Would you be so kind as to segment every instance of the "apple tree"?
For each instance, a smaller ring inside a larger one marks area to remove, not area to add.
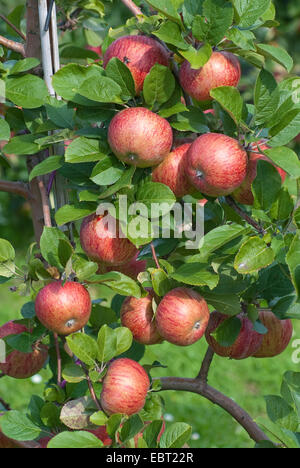
[[[266,398],[269,421],[256,421],[234,401],[208,384],[208,374],[215,354],[232,359],[275,359],[288,345],[293,334],[292,321],[300,318],[299,294],[300,230],[299,186],[300,162],[292,143],[300,131],[300,80],[293,72],[294,62],[285,49],[261,41],[262,31],[279,26],[272,0],[141,0],[120,0],[112,5],[110,0],[52,1],[29,0],[2,20],[7,23],[8,36],[0,36],[0,85],[3,117],[0,121],[0,139],[7,141],[2,152],[26,161],[28,181],[0,180],[0,190],[24,197],[30,205],[35,238],[21,267],[16,264],[14,246],[6,239],[0,239],[0,280],[14,284],[14,291],[29,298],[19,319],[0,326],[0,338],[6,349],[6,357],[0,368],[3,378],[29,378],[46,365],[51,375],[42,397],[33,395],[25,413],[8,408],[1,395],[4,411],[0,419],[0,447],[95,448],[107,447],[180,448],[190,441],[191,425],[178,421],[166,427],[163,418],[163,392],[168,390],[194,392],[226,410],[246,431],[258,447],[300,447],[298,430],[299,424],[300,373],[285,373],[280,395]],[[167,341],[174,346],[189,346],[201,339],[208,349],[197,376],[153,378],[152,373],[164,360],[140,364],[147,346]],[[239,90],[245,67],[253,67],[257,76],[250,101]],[[274,62],[286,68],[288,77],[278,82],[271,71]],[[103,287],[110,292],[110,301],[103,301]]]

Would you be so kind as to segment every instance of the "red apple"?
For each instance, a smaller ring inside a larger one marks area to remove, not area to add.
[[[0,363],[0,371],[6,375],[18,379],[25,379],[31,377],[39,372],[44,365],[48,357],[48,349],[45,345],[39,344],[35,344],[31,353],[24,353],[17,350],[13,350],[7,355],[5,363]],[[25,326],[15,322],[11,321],[0,327],[0,340],[11,335],[17,335],[26,332],[30,332],[30,330]]]
[[[145,271],[147,266],[147,261],[145,260],[137,260],[139,253],[137,253],[133,259],[129,262],[123,265],[115,266],[108,266],[104,264],[99,265],[99,267],[98,274],[102,274],[110,272],[115,271],[119,272],[135,280],[136,280],[138,276],[140,273]]]
[[[140,364],[128,358],[121,358],[112,362],[109,367],[103,382],[103,386],[101,394],[101,405],[104,411],[108,414],[123,413],[121,414],[131,415],[140,412],[144,406],[146,398],[150,385],[150,381],[146,372]]]
[[[293,331],[292,321],[288,319],[284,320],[279,320],[271,310],[262,310],[259,315],[259,319],[264,326],[268,329],[268,334],[263,335],[263,339],[262,343],[260,347],[252,357],[258,358],[262,358],[273,357],[278,355],[282,353],[287,347],[292,337]]]
[[[187,346],[192,344],[199,340],[204,335],[209,319],[210,313],[206,302],[198,293],[191,289],[183,287],[179,287],[166,294],[159,304],[157,310],[155,319],[158,331],[165,340],[179,346]]]
[[[18,448],[18,446],[15,442],[15,441],[5,436],[0,429],[0,448]]]
[[[171,149],[173,141],[173,134],[172,129],[167,120],[145,108],[141,107],[132,107],[124,110],[118,113],[112,120],[109,126],[108,135],[108,139],[111,149],[118,159],[130,165],[143,168],[155,166],[162,162],[169,153]]]
[[[198,101],[206,101],[211,100],[210,91],[215,88],[222,86],[237,86],[241,77],[241,69],[238,58],[230,52],[225,52],[214,52],[208,62],[204,66],[199,69],[193,69],[187,60],[183,62],[180,71],[180,82],[183,89],[193,98]]]
[[[82,284],[74,282],[67,282],[64,284],[60,281],[55,281],[42,288],[37,296],[35,303],[36,314],[41,323],[50,330],[60,335],[68,335],[77,331],[84,327],[87,323],[89,319],[92,305],[90,295]]]
[[[188,180],[186,174],[185,170],[186,164],[185,159],[187,155],[188,150],[192,143],[188,143],[178,147],[168,155],[160,165],[156,167],[152,173],[152,181],[162,183],[168,186],[179,199],[191,192],[191,185]]]
[[[132,332],[134,340],[145,345],[150,345],[162,342],[162,338],[159,334],[155,322],[152,302],[154,297],[153,291],[149,291],[148,296],[141,298],[127,297],[123,303],[120,314],[122,326],[127,327]]]
[[[273,161],[263,154],[258,154],[250,151],[248,165],[247,174],[244,180],[240,186],[233,192],[233,196],[237,202],[247,205],[253,205],[254,201],[254,197],[251,188],[252,184],[255,179],[257,175],[257,165],[260,159],[271,163],[278,171],[280,175],[283,183],[286,177],[286,172],[282,169],[274,164]],[[263,151],[270,148],[263,142],[259,142],[259,146]],[[253,146],[253,151],[258,151],[257,145]]]
[[[170,55],[166,49],[157,41],[146,36],[133,35],[131,36],[125,36],[118,39],[111,44],[105,52],[103,66],[105,68],[110,60],[115,57],[119,59],[128,66],[132,74],[135,84],[136,94],[140,94],[143,88],[144,81],[147,75],[155,64],[160,64],[168,67]]]
[[[227,347],[220,345],[212,335],[216,330],[229,316],[220,313],[216,311],[211,314],[209,323],[206,332],[206,340],[218,356],[227,357],[237,360],[245,359],[255,354],[262,344],[263,336],[255,331],[253,327],[253,324],[245,314],[241,314],[237,316],[240,320],[242,325],[240,332],[237,339],[232,345]]]
[[[238,141],[226,135],[215,133],[209,133],[200,136],[191,146],[187,153],[186,162],[186,172],[189,180],[194,187],[204,194],[215,197],[227,195],[231,193],[241,185],[246,176],[248,160],[247,154]]]
[[[103,216],[95,215],[91,215],[85,218],[81,226],[80,236],[81,246],[89,258],[96,262],[104,264],[108,266],[126,264],[134,258],[138,252],[138,249],[126,238],[121,237],[121,233],[122,231],[118,221],[111,217],[112,216],[108,214]]]

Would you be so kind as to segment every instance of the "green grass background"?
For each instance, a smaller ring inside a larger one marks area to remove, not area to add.
[[[209,378],[209,383],[230,397],[239,404],[255,418],[265,414],[264,395],[279,393],[283,373],[287,370],[299,370],[299,364],[292,363],[292,354],[296,351],[292,346],[293,341],[300,338],[300,322],[294,321],[295,333],[289,347],[282,355],[272,359],[249,359],[241,361],[232,361],[216,356],[211,367]],[[249,448],[255,446],[247,434],[228,414],[218,407],[201,397],[190,393],[174,392],[169,391],[162,394],[165,401],[165,411],[168,420],[187,422],[193,426],[193,436],[190,445],[194,447],[205,448]],[[186,348],[177,347],[167,343],[150,347],[142,362],[149,364],[155,359],[167,366],[167,369],[156,369],[152,372],[152,376],[167,376],[194,377],[198,373],[206,348],[206,343],[204,338],[194,345]],[[25,409],[32,394],[41,394],[48,375],[44,369],[41,373],[43,381],[37,385],[30,380],[19,381],[6,377],[0,379],[0,396],[14,408],[20,410]],[[23,298],[9,291],[9,283],[0,286],[0,325],[11,319],[20,318],[20,310],[23,303],[27,302],[29,298]]]

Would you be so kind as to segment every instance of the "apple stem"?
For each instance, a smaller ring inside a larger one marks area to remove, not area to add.
[[[258,231],[259,234],[264,235],[266,234],[266,231],[255,221],[240,208],[235,202],[231,196],[226,196],[225,199],[228,205],[242,218],[257,231]]]
[[[160,265],[156,254],[155,248],[153,243],[151,241],[151,243],[150,246],[151,244],[152,255],[156,265],[158,269],[160,269]]]

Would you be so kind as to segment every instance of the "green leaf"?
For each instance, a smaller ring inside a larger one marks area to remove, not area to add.
[[[121,90],[121,97],[125,103],[131,98],[135,96],[135,83],[131,73],[128,67],[121,61],[115,57],[110,60],[105,69],[107,76],[120,86]]]
[[[6,262],[6,261],[15,259],[15,251],[13,247],[10,243],[10,242],[5,239],[0,239],[0,263]]]
[[[40,244],[41,252],[43,257],[50,265],[58,268],[59,270],[64,268],[60,261],[59,255],[59,251],[60,241],[62,240],[66,242],[72,247],[69,243],[68,239],[62,231],[57,228],[51,227],[44,227],[43,233],[41,237]]]
[[[169,275],[175,280],[186,284],[198,286],[207,286],[211,289],[214,289],[217,285],[219,280],[219,276],[211,270],[211,272],[206,264],[196,263],[187,263],[176,269],[176,272]]]
[[[163,269],[151,269],[151,277],[153,288],[156,294],[161,297],[168,293],[172,288],[172,283],[169,278],[168,276]]]
[[[236,16],[237,24],[241,27],[246,28],[251,26],[263,15],[267,12],[270,6],[270,0],[231,0],[235,8],[236,12]]]
[[[197,15],[201,15],[202,13],[202,7],[204,0],[185,0],[183,6],[182,5],[182,10],[184,21],[185,24],[189,27],[191,27],[194,20]]]
[[[170,18],[174,20],[181,25],[181,18],[178,12],[179,8],[182,4],[184,0],[168,0],[168,2],[164,3],[160,0],[146,0],[148,4],[149,4],[156,10],[162,13],[168,18]]]
[[[271,73],[263,69],[260,73],[258,77],[256,82],[254,99],[256,110],[255,120],[258,125],[266,123],[273,116],[276,111],[278,107],[280,97],[279,90],[277,83],[275,79]]]
[[[270,129],[269,133],[272,138],[269,140],[268,145],[272,147],[276,147],[285,145],[289,143],[299,134],[300,122],[300,113],[299,109],[294,109],[296,110],[292,110],[283,116],[279,123]]]
[[[229,28],[232,24],[234,15],[234,11],[232,5],[226,0],[205,0],[203,4],[203,14],[207,21],[209,26],[208,31],[206,35],[206,39],[210,44],[214,46],[218,44],[223,38]]]
[[[11,133],[10,131],[10,127],[8,123],[3,119],[0,119],[0,140],[2,140],[6,141],[10,140]]]
[[[235,258],[234,267],[238,272],[242,274],[246,274],[253,273],[262,269],[273,263],[275,255],[271,247],[268,247],[262,239],[258,237],[251,237],[243,244]]]
[[[227,30],[226,37],[230,40],[237,46],[245,50],[256,52],[256,48],[254,44],[254,42],[256,38],[254,34],[251,31],[247,30],[241,30],[236,27],[231,28],[228,32]]]
[[[107,424],[108,418],[103,411],[98,411],[90,416],[90,422],[98,426],[102,426]]]
[[[97,75],[90,78],[83,82],[77,93],[92,101],[104,103],[111,103],[113,102],[117,103],[121,103],[122,101],[120,97],[122,92],[122,87],[110,78],[101,75]]]
[[[51,173],[52,172],[57,170],[63,166],[63,156],[51,156],[46,159],[34,167],[29,176],[29,181],[31,181],[36,177]]]
[[[266,402],[266,407],[268,416],[271,420],[273,422],[277,424],[281,427],[285,428],[294,432],[296,432],[299,424],[296,412],[284,399],[279,396],[273,395],[269,395],[264,397]]]
[[[207,43],[203,44],[199,49],[195,49],[191,45],[189,49],[185,50],[179,50],[179,52],[190,64],[192,69],[198,69],[202,67],[207,63],[211,56],[213,51],[211,45]]]
[[[300,177],[300,162],[296,153],[291,149],[287,147],[278,147],[270,149],[264,150],[264,152],[276,165],[283,169],[293,177],[298,178]]]
[[[95,366],[95,361],[98,357],[98,349],[96,341],[88,335],[81,333],[76,333],[66,337],[67,342],[69,347],[76,357],[89,366]]]
[[[213,97],[230,115],[237,125],[241,123],[242,119],[243,105],[243,100],[238,90],[234,87],[227,86],[223,86],[213,89],[210,93],[211,97]]]
[[[160,448],[182,448],[185,443],[190,439],[192,431],[192,427],[185,423],[175,423],[168,427],[162,436],[160,442]]]
[[[123,172],[121,176],[115,184],[109,187],[97,197],[101,200],[102,199],[104,199],[110,197],[123,188],[130,187],[132,183],[132,179],[136,169],[133,165]]]
[[[98,334],[97,345],[98,343],[98,360],[101,362],[108,362],[117,355],[117,336],[116,332],[107,325],[103,325],[100,330]]]
[[[49,100],[49,104],[45,105],[47,113],[48,118],[56,125],[61,128],[66,129],[73,129],[74,125],[74,120],[75,110],[67,105],[68,104],[61,100],[58,100],[52,97]]]
[[[131,331],[127,328],[123,327],[120,327],[114,330],[116,335],[117,340],[116,347],[116,356],[126,352],[132,346],[133,338]]]
[[[55,215],[55,219],[59,227],[60,226],[83,218],[91,214],[96,212],[97,205],[93,203],[83,202],[75,205],[66,205],[61,208],[57,211]]]
[[[286,261],[288,265],[292,279],[293,284],[297,293],[298,298],[300,298],[300,233],[298,230],[297,233],[294,237],[288,252],[286,256]]]
[[[8,154],[25,155],[29,155],[36,154],[40,149],[39,145],[34,142],[38,135],[27,134],[25,135],[21,135],[13,138],[4,146],[3,151],[4,153]]]
[[[202,240],[200,247],[200,252],[207,258],[211,253],[225,245],[230,242],[238,238],[247,234],[251,231],[250,228],[246,228],[238,224],[228,224],[216,228],[207,233]]]
[[[65,154],[65,158],[66,162],[74,164],[75,163],[82,163],[98,161],[105,158],[109,152],[108,146],[106,142],[97,139],[91,139],[84,137],[79,137],[74,140],[67,148]]]
[[[160,27],[157,31],[153,32],[153,34],[166,43],[174,46],[180,49],[184,50],[189,48],[189,46],[183,38],[182,35],[181,29],[176,23],[169,21],[165,21]]]
[[[124,424],[120,433],[120,438],[123,443],[127,442],[140,432],[143,429],[144,425],[143,421],[140,416],[138,414],[131,416]]]
[[[20,441],[28,441],[33,440],[39,437],[41,433],[41,429],[34,424],[32,422],[27,416],[23,414],[19,411],[7,411],[0,419],[0,424],[2,432],[8,437]]]
[[[143,432],[143,437],[148,447],[154,448],[157,447],[158,442],[158,438],[162,429],[163,425],[163,421],[161,420],[155,420],[150,423]]]
[[[277,199],[281,190],[282,180],[277,169],[273,165],[268,162],[263,160],[259,160],[257,166],[257,175],[252,185],[252,191],[254,195],[254,207],[265,211],[269,210],[272,205]],[[268,179],[268,184],[264,183]]]
[[[256,44],[257,49],[259,53],[260,53],[267,58],[270,58],[284,67],[285,67],[288,72],[289,72],[293,69],[294,63],[292,58],[285,49],[275,46],[277,47],[267,44]]]
[[[168,101],[172,95],[175,89],[175,79],[170,69],[162,65],[157,64],[152,67],[150,73],[146,77],[143,88],[143,93],[145,100],[148,105],[152,107],[156,104],[160,105]]]
[[[94,183],[100,186],[104,186],[111,185],[117,182],[121,177],[125,170],[124,166],[115,158],[110,156],[108,156],[99,161],[96,165],[93,170],[90,178]]]
[[[28,58],[24,59],[17,61],[15,65],[10,69],[10,75],[22,73],[30,70],[36,67],[40,64],[40,61],[36,58]]]
[[[6,85],[6,97],[16,105],[22,107],[26,109],[31,109],[40,107],[44,104],[48,95],[48,90],[46,85],[44,81],[40,78],[30,74],[28,74],[23,76],[14,78],[8,78]]]
[[[242,327],[242,323],[240,319],[234,316],[227,319],[223,322],[220,325],[214,333],[214,337],[218,343],[222,346],[227,347],[232,346],[235,342],[239,335]]]
[[[69,447],[76,448],[102,448],[103,444],[100,439],[99,439],[93,434],[86,431],[78,431],[72,432],[66,431],[59,434],[52,438],[48,444],[47,448],[57,449],[58,448],[71,448]]]
[[[71,383],[78,383],[82,381],[86,380],[86,376],[83,370],[79,365],[73,364],[68,364],[63,368],[62,375],[64,380]]]
[[[176,201],[176,198],[171,189],[164,184],[151,182],[147,182],[139,187],[137,194],[137,201],[144,203],[149,210],[153,209],[153,204],[160,204],[161,210],[161,216],[169,212],[172,208]]]
[[[111,272],[104,275],[94,275],[89,278],[89,282],[94,284],[100,283],[104,284],[111,288],[114,291],[119,294],[124,296],[128,296],[141,297],[141,290],[138,284],[134,280],[123,274],[119,272]]]
[[[99,76],[99,74],[104,73],[97,65],[87,67],[75,64],[68,64],[63,67],[54,75],[52,80],[53,86],[57,94],[63,98],[68,101],[72,101],[82,103],[83,99],[78,93],[79,90],[83,83],[90,78]]]

